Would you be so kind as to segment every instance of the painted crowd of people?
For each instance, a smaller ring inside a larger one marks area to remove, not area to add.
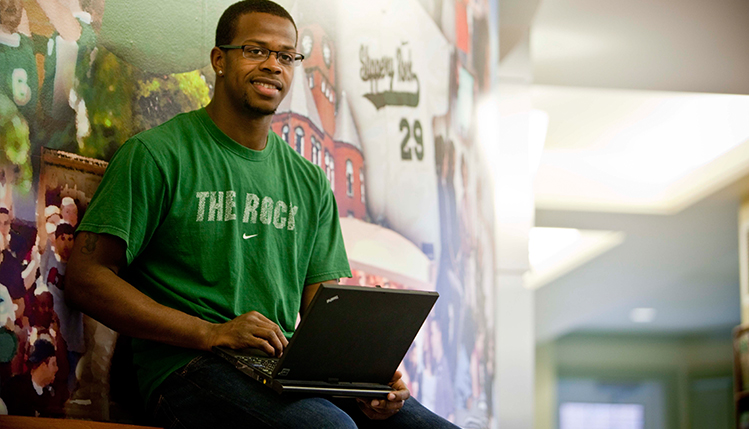
[[[28,415],[64,416],[64,403],[76,386],[75,369],[85,350],[82,314],[66,307],[64,299],[64,280],[66,263],[71,253],[75,228],[79,220],[79,210],[76,200],[57,189],[49,194],[56,195],[59,202],[51,203],[44,208],[45,226],[37,229],[25,222],[14,218],[12,208],[0,207],[0,245],[2,249],[0,265],[0,324],[0,336],[5,339],[0,344],[0,397],[4,402],[5,411],[11,414]]]

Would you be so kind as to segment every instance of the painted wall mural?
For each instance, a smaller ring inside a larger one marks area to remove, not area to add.
[[[307,58],[295,72],[292,88],[273,118],[272,129],[307,159],[324,170],[336,195],[344,237],[354,276],[343,283],[435,290],[442,296],[401,366],[412,394],[432,410],[465,427],[488,427],[492,420],[494,244],[492,187],[477,139],[475,107],[480,97],[492,89],[493,64],[497,64],[497,0],[371,0],[366,2],[279,0],[295,17],[299,30],[298,50]],[[25,396],[23,410],[34,415],[127,421],[109,405],[107,372],[116,334],[64,306],[64,270],[69,241],[107,162],[123,142],[136,133],[162,123],[178,113],[198,109],[209,102],[215,77],[207,61],[219,15],[233,1],[61,0],[0,0],[0,317],[0,396],[13,413],[26,380],[43,380],[42,394]]]

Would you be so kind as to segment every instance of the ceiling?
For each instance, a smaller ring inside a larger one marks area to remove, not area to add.
[[[539,84],[607,88],[738,94],[749,94],[749,80],[746,72],[749,66],[749,0],[541,0],[534,19],[531,36],[534,81]]]
[[[549,281],[535,291],[537,340],[546,341],[576,331],[687,333],[720,329],[739,324],[738,207],[749,191],[749,24],[749,0],[631,0],[626,2],[610,0],[504,0],[500,2],[501,58],[529,44],[534,83],[531,92],[534,107],[550,115],[545,147],[535,184],[537,226],[613,231],[624,238],[619,244]],[[630,320],[630,312],[639,306],[656,309],[654,322],[641,325]]]
[[[640,213],[675,214],[749,173],[749,139],[749,96],[717,94],[611,89],[534,85],[531,94],[534,108],[548,112],[550,117],[541,167],[535,181],[535,201],[538,208]]]

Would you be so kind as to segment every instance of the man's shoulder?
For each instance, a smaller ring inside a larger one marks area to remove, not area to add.
[[[198,118],[199,110],[181,113],[163,123],[147,130],[142,131],[134,136],[133,138],[145,143],[155,142],[156,143],[180,138],[187,133],[194,133],[194,130],[200,126]]]
[[[130,138],[126,144],[130,151],[145,151],[159,163],[170,162],[179,159],[181,153],[185,150],[189,150],[188,146],[204,141],[207,136],[203,129],[198,116],[199,110],[179,114],[161,124],[147,130],[142,131]]]
[[[276,139],[275,143],[279,146],[278,150],[283,158],[291,165],[295,172],[300,173],[316,180],[319,180],[325,178],[325,174],[321,167],[313,163],[300,154],[289,144],[274,132],[271,130],[269,134],[271,138]]]
[[[33,389],[31,375],[30,373],[25,373],[23,374],[19,374],[12,377],[6,382],[2,385],[4,392],[14,392],[14,395],[20,395],[21,393],[25,393],[31,389]],[[7,399],[7,394],[2,397]]]

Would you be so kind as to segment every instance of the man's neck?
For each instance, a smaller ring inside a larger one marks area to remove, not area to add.
[[[228,103],[214,98],[206,107],[206,111],[215,124],[220,129],[228,136],[241,145],[251,149],[259,151],[265,149],[272,119],[272,115],[254,115],[249,112],[242,112],[232,106],[228,106]]]
[[[44,381],[42,377],[39,373],[38,371],[32,370],[31,373],[31,378],[33,385],[34,388],[37,393],[40,397],[43,393],[43,389],[45,386]]]

